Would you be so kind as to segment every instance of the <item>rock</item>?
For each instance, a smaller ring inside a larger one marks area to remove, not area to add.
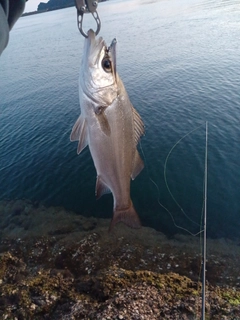
[[[193,237],[181,236],[171,240],[152,229],[143,227],[139,230],[132,230],[122,225],[118,225],[112,234],[108,233],[109,220],[86,218],[60,208],[47,208],[26,203],[2,202],[0,206],[0,227],[2,231],[0,241],[0,319],[63,319],[115,320],[120,319],[152,320],[165,319],[179,320],[200,318],[201,306],[201,283],[199,283],[199,274],[201,270],[201,261],[199,251],[199,241],[191,241]],[[223,319],[233,320],[240,319],[240,289],[238,285],[240,270],[239,260],[240,256],[240,247],[233,242],[210,240],[208,248],[206,303],[207,317],[214,320]],[[220,250],[221,245],[230,247],[228,252]],[[12,216],[13,207],[20,209]],[[3,208],[7,208],[8,216]]]

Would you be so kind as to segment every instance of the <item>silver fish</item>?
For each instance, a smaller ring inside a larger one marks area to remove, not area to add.
[[[95,191],[97,199],[104,194],[112,192],[114,201],[113,217],[110,226],[110,230],[120,221],[133,228],[138,228],[141,226],[139,218],[135,210],[130,197],[130,180],[135,178],[140,173],[144,166],[143,162],[137,150],[137,145],[141,136],[144,134],[144,125],[140,116],[132,105],[122,82],[116,71],[116,39],[114,39],[108,48],[102,37],[96,38],[94,31],[88,30],[88,36],[85,40],[83,57],[80,70],[79,85],[79,94],[81,114],[73,127],[70,138],[71,141],[78,141],[78,146],[77,151],[78,155],[88,144],[92,156],[97,173],[96,187]]]

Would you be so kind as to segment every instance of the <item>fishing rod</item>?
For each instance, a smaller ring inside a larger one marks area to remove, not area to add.
[[[204,217],[203,228],[204,232],[203,239],[203,249],[202,266],[203,264],[202,273],[202,315],[201,320],[205,320],[205,306],[206,286],[206,241],[207,243],[206,234],[206,230],[207,210],[207,167],[208,147],[208,123],[206,120],[206,133],[205,152],[205,165],[204,184]]]

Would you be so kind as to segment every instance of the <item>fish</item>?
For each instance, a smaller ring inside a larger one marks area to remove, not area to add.
[[[79,89],[80,115],[73,127],[70,137],[70,141],[78,141],[77,153],[80,154],[84,148],[88,146],[92,157],[97,174],[95,193],[97,200],[103,195],[111,192],[113,196],[113,216],[110,224],[109,231],[111,231],[117,223],[121,222],[132,228],[141,228],[141,222],[130,197],[130,182],[136,178],[145,166],[137,149],[138,143],[145,130],[143,121],[131,102],[123,83],[117,72],[116,65],[116,48],[117,40],[113,39],[109,48],[101,36],[97,38],[93,30],[90,29],[84,43],[83,54],[80,70],[79,81]]]

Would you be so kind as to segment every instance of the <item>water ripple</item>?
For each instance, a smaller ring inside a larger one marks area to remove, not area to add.
[[[145,157],[145,169],[132,184],[132,194],[134,203],[145,223],[168,233],[180,232],[173,226],[168,214],[159,204],[158,200],[169,209],[178,223],[187,228],[193,227],[183,215],[167,191],[163,173],[165,160],[172,147],[185,135],[201,125],[200,129],[187,136],[175,147],[167,164],[167,178],[172,193],[186,213],[195,221],[199,221],[202,210],[205,136],[204,128],[205,120],[209,121],[209,174],[208,217],[209,235],[233,237],[239,235],[239,221],[240,204],[238,190],[240,175],[239,151],[240,123],[240,70],[239,66],[240,28],[239,7],[237,1],[208,1],[174,0],[170,1],[122,1],[104,2],[99,5],[99,11],[104,23],[101,31],[108,44],[116,36],[118,40],[117,67],[133,104],[139,112],[146,126],[146,133],[140,145]],[[112,214],[112,196],[106,196],[96,203],[94,194],[96,174],[88,148],[78,157],[76,153],[77,143],[69,143],[69,133],[79,114],[78,89],[78,74],[83,44],[74,19],[74,7],[44,14],[22,18],[12,31],[9,46],[0,59],[1,78],[0,99],[0,198],[26,198],[42,201],[50,205],[61,205],[78,212],[105,217]],[[86,19],[86,28],[92,21]],[[151,179],[157,184],[158,188],[152,184]]]

